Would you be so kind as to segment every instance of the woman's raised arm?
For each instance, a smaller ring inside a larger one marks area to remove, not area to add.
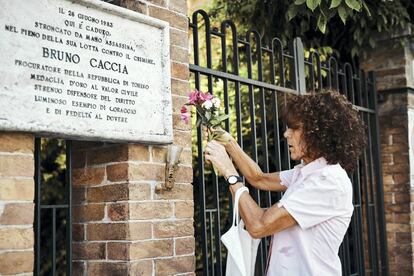
[[[269,173],[264,173],[255,161],[250,158],[242,149],[237,143],[234,138],[228,142],[224,144],[226,150],[231,157],[233,161],[242,175],[246,178],[249,183],[254,187],[261,190],[272,191],[284,191],[288,188],[282,184],[279,176],[279,172]]]

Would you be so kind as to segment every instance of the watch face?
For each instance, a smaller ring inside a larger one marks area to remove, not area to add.
[[[228,181],[229,184],[233,184],[237,183],[238,180],[236,176],[230,176],[227,181]]]

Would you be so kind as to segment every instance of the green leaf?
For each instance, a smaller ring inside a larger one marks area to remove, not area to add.
[[[209,122],[209,124],[213,126],[213,127],[219,125],[221,122],[216,119],[211,119]]]
[[[369,44],[373,49],[376,45],[376,42],[371,36],[369,39]]]
[[[330,7],[330,9],[336,8],[337,7],[341,4],[342,0],[332,0]]]
[[[220,121],[221,122],[229,118],[229,115],[227,114],[223,114],[225,115],[221,115],[215,118],[215,119]]]
[[[346,20],[348,16],[347,12],[345,8],[341,6],[341,7],[338,8],[338,13],[341,19],[344,24],[346,23]]]
[[[210,111],[206,111],[205,116],[206,119],[209,120],[210,120],[212,115]]]
[[[318,5],[319,5],[321,0],[306,0],[306,3],[307,7],[313,11],[315,10]]]
[[[323,14],[320,14],[318,18],[317,25],[319,29],[322,33],[325,33],[326,29],[327,19]]]
[[[294,4],[297,5],[301,5],[307,1],[305,0],[295,0]]]
[[[355,10],[360,11],[361,7],[361,3],[357,0],[345,0],[346,5],[350,8]]]
[[[294,5],[290,5],[290,6],[287,12],[288,17],[288,21],[289,21],[294,18],[297,14],[298,11],[298,7]]]
[[[363,0],[362,4],[367,13],[370,18],[371,16],[371,14],[368,6]]]

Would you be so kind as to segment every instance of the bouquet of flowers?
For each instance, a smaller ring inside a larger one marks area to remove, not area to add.
[[[220,141],[225,142],[229,140],[228,133],[221,128],[220,125],[221,123],[229,118],[229,115],[224,113],[221,108],[221,103],[220,99],[212,95],[211,93],[194,90],[189,95],[189,102],[184,105],[181,109],[181,118],[184,122],[189,123],[190,117],[190,111],[191,106],[194,106],[199,117],[197,119],[196,126],[198,127],[201,125],[206,127],[208,135],[207,139],[210,141],[214,139]],[[213,168],[217,176],[217,170],[213,167]]]
[[[227,140],[226,136],[226,132],[219,127],[221,123],[229,118],[229,115],[224,113],[220,108],[221,104],[220,99],[212,95],[211,93],[194,90],[189,95],[189,102],[184,105],[181,109],[181,119],[187,123],[189,123],[190,117],[190,109],[186,106],[194,106],[199,117],[197,120],[196,125],[198,128],[201,124],[207,128],[208,136],[208,141],[215,139],[221,141]]]

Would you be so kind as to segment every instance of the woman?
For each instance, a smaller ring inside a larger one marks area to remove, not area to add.
[[[352,171],[366,143],[364,123],[358,118],[358,113],[344,96],[334,91],[317,92],[302,96],[292,96],[288,98],[283,114],[283,118],[287,125],[284,135],[289,145],[290,157],[294,160],[301,160],[300,164],[289,170],[271,173],[263,173],[259,167],[239,146],[235,140],[226,132],[227,142],[210,141],[205,148],[205,159],[216,167],[229,183],[230,192],[234,195],[236,190],[244,186],[233,163],[247,180],[250,185],[260,190],[285,192],[279,202],[265,210],[260,208],[248,193],[243,193],[239,202],[239,208],[247,230],[255,239],[273,235],[267,267],[267,276],[281,275],[294,276],[318,275],[341,275],[341,264],[338,255],[338,250],[349,225],[353,211],[352,196],[352,185],[347,173]]]

